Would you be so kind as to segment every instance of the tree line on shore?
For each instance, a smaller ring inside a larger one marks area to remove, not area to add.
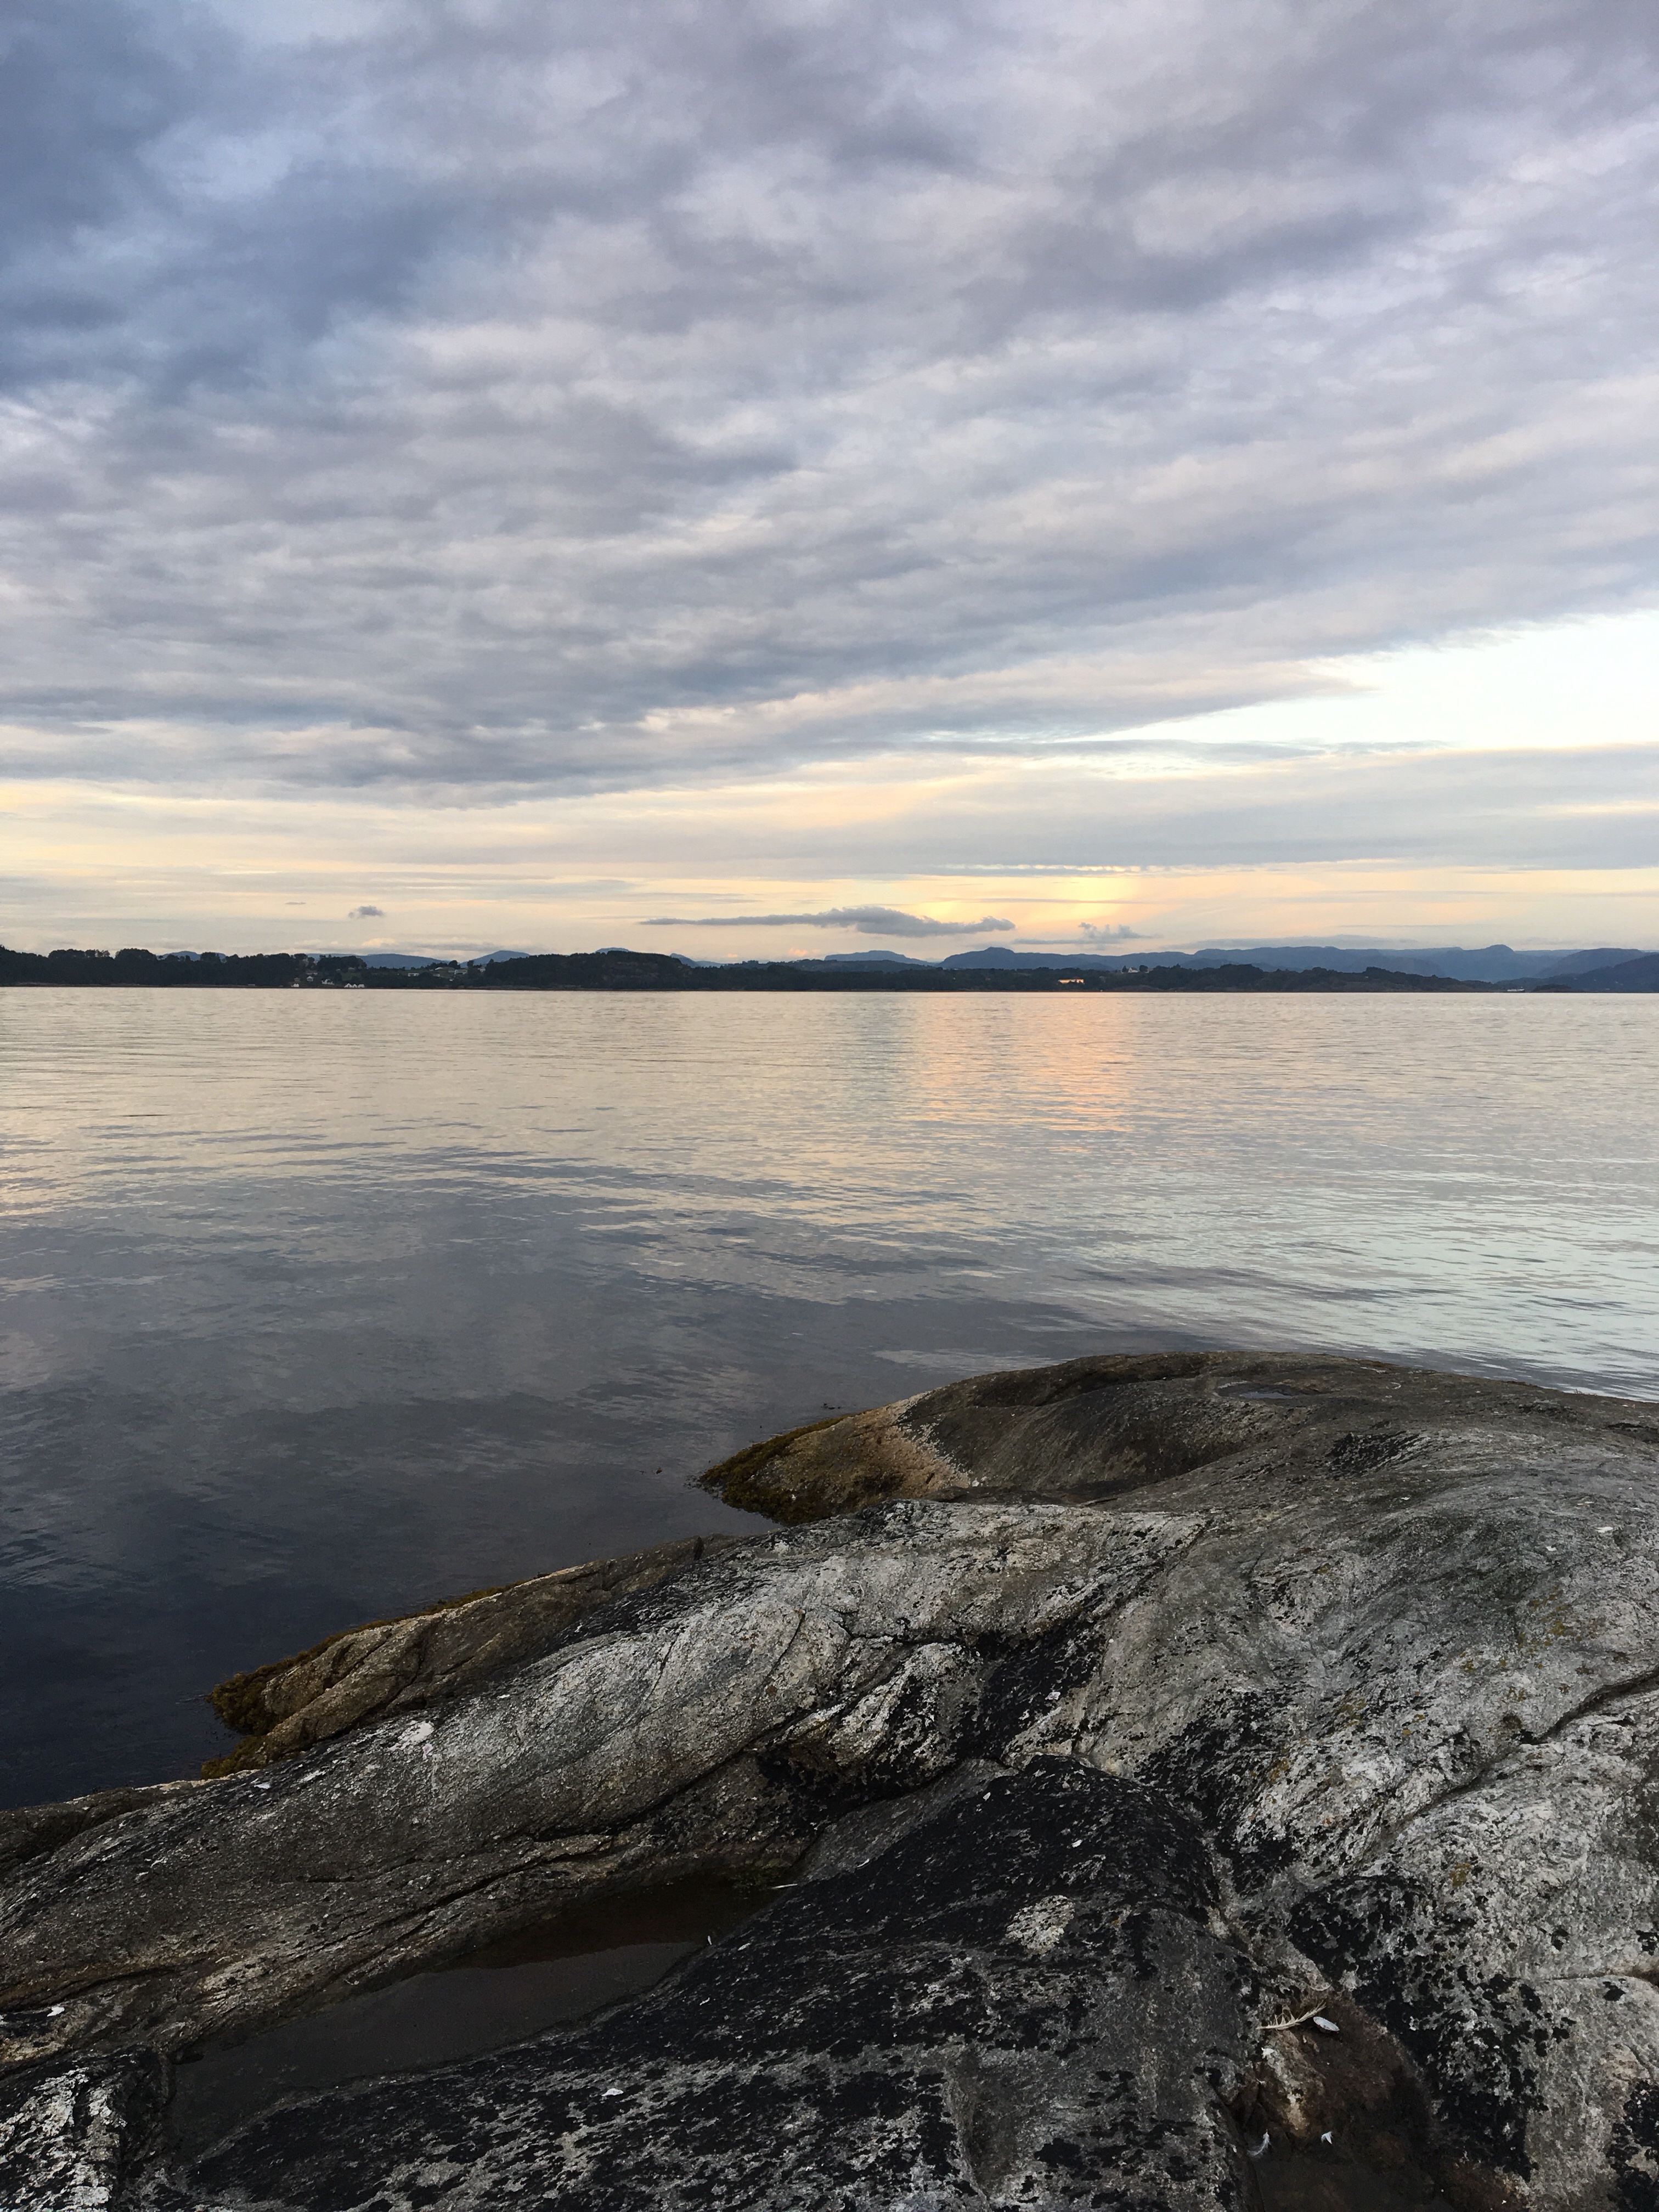
[[[592,953],[537,955],[472,965],[448,962],[409,969],[372,967],[360,956],[298,953],[160,955],[139,947],[109,951],[65,948],[42,954],[0,948],[0,984],[192,988],[356,988],[397,991],[470,990],[860,991],[944,993],[1336,991],[1481,992],[1501,987],[1370,967],[1359,974],[1326,969],[1269,969],[1242,963],[1201,969],[1149,967],[1139,971],[862,969],[786,962],[699,968],[668,955],[614,949]]]

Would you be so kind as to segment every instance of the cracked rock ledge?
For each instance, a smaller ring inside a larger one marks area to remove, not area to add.
[[[1498,2207],[1659,2211],[1659,1407],[1364,1361],[1224,1352],[1089,1359],[973,1380],[759,1444],[704,1477],[709,1488],[784,1525],[751,1538],[672,1545],[373,1625],[223,1686],[216,1700],[247,1742],[211,1776],[0,1814],[0,2206],[7,2212],[414,2212],[416,2208],[939,2212],[969,2207]],[[591,1902],[693,1876],[787,1865],[792,1885],[641,1996],[479,2058],[282,2100],[187,2154],[167,2124],[173,2066]]]

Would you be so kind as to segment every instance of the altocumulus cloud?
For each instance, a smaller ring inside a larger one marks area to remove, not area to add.
[[[882,905],[840,907],[813,913],[647,918],[647,927],[805,927],[853,931],[862,934],[917,938],[1006,933],[1017,927],[1012,921],[990,915],[969,921],[941,921]]]
[[[1632,603],[1652,578],[1650,266],[1659,15],[1648,0],[1392,0],[1309,7],[1298,0],[940,0],[928,8],[773,0],[380,0],[368,9],[283,0],[15,0],[0,40],[0,558],[13,617],[7,740],[16,773],[198,787],[213,782],[507,793],[698,782],[943,745],[1043,745],[1294,692],[1303,660]]]

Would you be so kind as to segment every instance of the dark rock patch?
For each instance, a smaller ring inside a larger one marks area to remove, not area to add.
[[[1611,2148],[1612,2164],[1616,2178],[1616,2201],[1620,2212],[1659,2212],[1659,2083],[1644,2081],[1632,2087],[1613,2131]]]
[[[1068,1760],[1039,1759],[1017,1776],[991,1774],[927,1812],[865,1865],[822,1877],[693,1964],[668,1988],[574,2038],[544,2039],[472,2066],[296,2106],[243,2130],[181,2183],[182,2200],[205,2208],[243,2201],[323,2212],[526,2202],[592,2208],[938,2206],[986,2204],[1245,2206],[1252,2195],[1249,2164],[1226,2106],[1254,2045],[1255,1979],[1242,1956],[1208,1925],[1215,1879],[1201,1834],[1177,1812],[1133,1785]],[[1167,2036],[1178,2018],[1190,2055],[1180,2068],[1167,2064]]]

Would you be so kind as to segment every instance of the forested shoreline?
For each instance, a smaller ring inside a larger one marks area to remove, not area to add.
[[[698,968],[668,955],[615,950],[590,953],[531,956],[484,964],[438,963],[414,970],[374,968],[357,956],[296,953],[159,955],[144,949],[59,949],[42,955],[0,947],[0,984],[82,988],[361,988],[386,991],[620,990],[749,992],[1051,993],[1055,992],[1490,992],[1503,986],[1370,968],[1358,974],[1328,969],[1267,969],[1241,963],[1199,970],[1167,967],[1127,971],[864,969],[785,962]]]

